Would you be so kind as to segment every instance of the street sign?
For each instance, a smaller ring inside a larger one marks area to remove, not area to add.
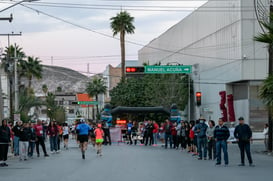
[[[97,105],[98,103],[98,101],[78,101],[78,103],[77,101],[78,105]]]
[[[190,65],[184,65],[182,66],[145,66],[145,70],[144,73],[147,74],[178,74],[185,73],[187,74],[192,73],[192,66]]]

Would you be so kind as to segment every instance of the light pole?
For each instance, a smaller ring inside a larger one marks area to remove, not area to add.
[[[18,2],[17,2],[8,7],[4,8],[5,9],[0,10],[0,14],[1,13],[15,6],[25,2],[29,2],[40,1],[38,0],[23,0]]]

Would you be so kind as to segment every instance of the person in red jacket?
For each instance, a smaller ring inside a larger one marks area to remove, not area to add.
[[[38,158],[40,155],[39,149],[39,145],[41,145],[43,150],[44,156],[46,157],[50,156],[47,153],[44,141],[45,137],[44,139],[44,129],[42,123],[42,121],[40,120],[38,120],[36,125],[34,127],[37,138],[36,139],[36,150]]]
[[[54,153],[54,151],[56,152],[58,151],[57,147],[58,143],[58,138],[59,132],[56,122],[51,121],[47,129],[47,135],[49,135],[50,141],[50,147],[51,153]]]
[[[189,129],[190,127],[189,136],[190,141],[189,145],[188,150],[189,148],[188,152],[195,153],[194,139],[195,135],[193,134],[195,134],[193,129],[194,125],[194,122],[190,122],[189,127],[190,125]]]
[[[159,125],[155,122],[157,121],[153,121],[154,128],[153,131],[153,146],[157,146],[158,133],[159,131]]]
[[[173,127],[171,129],[171,133],[173,141],[173,147],[174,149],[178,149],[177,133],[176,127],[177,125],[176,121],[174,124],[173,122]]]

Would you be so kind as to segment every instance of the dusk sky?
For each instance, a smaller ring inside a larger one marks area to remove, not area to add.
[[[137,54],[139,49],[180,21],[192,11],[207,1],[187,1],[182,0],[178,1],[124,1],[102,0],[42,0],[34,2],[22,4],[26,6],[18,5],[4,12],[0,13],[0,17],[9,17],[12,12],[14,19],[12,23],[5,21],[0,21],[0,34],[5,34],[13,32],[16,33],[22,32],[22,36],[15,36],[10,38],[11,45],[15,43],[22,47],[25,53],[29,56],[39,57],[43,64],[67,67],[83,73],[87,71],[87,64],[90,64],[90,73],[101,73],[109,63],[116,67],[120,62],[120,47],[118,39],[113,38],[109,19],[117,14],[121,9],[129,12],[135,19],[135,34],[126,36],[126,40],[134,43],[126,43],[126,60],[138,60]],[[0,0],[0,11],[18,1]],[[8,44],[6,36],[0,36],[0,48],[5,48]]]

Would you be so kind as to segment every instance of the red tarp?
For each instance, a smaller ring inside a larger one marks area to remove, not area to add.
[[[234,106],[234,102],[233,95],[231,94],[229,95],[227,95],[227,100],[228,108],[229,118],[229,122],[235,122],[235,115]]]
[[[221,91],[220,93],[219,91],[220,98],[221,96],[220,105],[220,110],[222,110],[222,118],[224,122],[227,122],[227,109],[225,105],[226,103],[226,91]]]

